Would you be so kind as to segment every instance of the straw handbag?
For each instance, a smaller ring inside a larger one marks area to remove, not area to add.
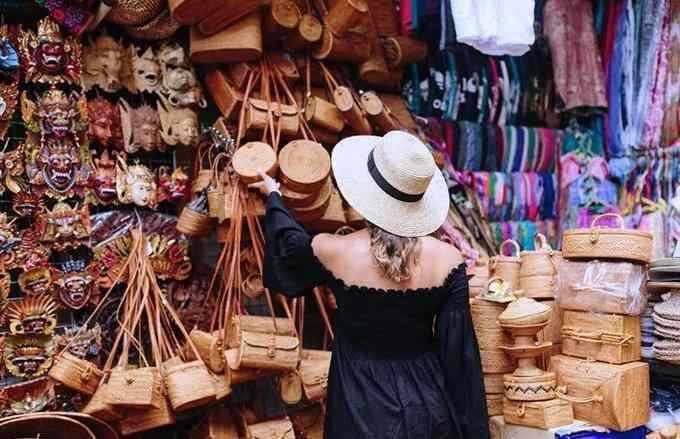
[[[259,13],[257,10],[269,3],[264,0],[251,0],[247,1],[229,0],[222,0],[220,8],[202,20],[195,26],[203,35],[208,36],[221,35],[225,30],[238,25],[254,13]]]
[[[190,57],[192,62],[196,64],[223,64],[255,60],[262,56],[263,48],[261,21],[261,15],[259,11],[255,11],[215,34],[208,36],[201,34],[195,26],[191,26],[190,37]]]
[[[281,134],[288,137],[295,136],[300,130],[298,114],[299,110],[295,105],[282,104],[278,103],[269,103],[265,100],[254,98],[248,98],[246,106],[246,129],[260,132],[268,129],[270,118],[273,118],[273,125],[280,126]]]
[[[565,231],[563,237],[562,251],[565,258],[610,259],[626,260],[641,263],[650,263],[652,248],[652,234],[645,232],[625,229],[623,218],[617,214],[607,213],[594,218],[589,229],[574,229]],[[619,228],[615,229],[604,228],[598,225],[602,219],[608,217],[616,218],[619,224]]]
[[[192,237],[198,237],[208,235],[215,227],[216,223],[215,219],[208,214],[208,206],[207,193],[205,190],[189,202],[182,210],[178,219],[176,228],[179,232]]]
[[[520,289],[520,267],[521,265],[520,250],[519,244],[513,240],[506,240],[499,246],[499,255],[491,258],[490,265],[490,273],[492,277],[498,277],[509,284],[511,291],[515,291]],[[503,253],[507,246],[512,246],[515,250],[515,256],[505,256]]]
[[[300,433],[301,437],[308,439],[323,439],[324,429],[324,420],[325,418],[323,406],[316,404],[307,407],[301,410],[296,411],[290,415],[291,422],[292,422],[296,431]]]
[[[476,297],[483,293],[487,286],[490,275],[489,274],[489,261],[488,257],[479,257],[475,262],[475,264],[467,270],[469,290],[471,297]]]
[[[175,424],[176,420],[173,412],[167,399],[163,396],[159,401],[159,407],[150,409],[140,410],[126,410],[124,416],[119,422],[119,428],[122,434],[126,436],[151,430]]]
[[[90,399],[81,412],[102,420],[108,422],[116,422],[120,420],[123,415],[121,410],[108,403],[108,397],[109,387],[107,383],[102,382]]]
[[[561,259],[561,253],[553,250],[548,243],[544,235],[539,233],[534,236],[535,250],[531,251],[524,251],[520,252],[520,257],[521,261],[519,277],[519,286],[523,293],[524,297],[538,298],[543,299],[553,298],[556,285],[556,281],[557,267]]]
[[[203,77],[204,83],[213,100],[219,109],[225,120],[232,121],[236,119],[238,115],[238,110],[243,102],[243,93],[237,88],[231,84],[224,70],[215,66],[209,66],[204,72]]]
[[[239,439],[238,426],[231,409],[226,405],[220,405],[211,409],[206,417],[195,427],[189,432],[189,439]]]
[[[272,420],[246,426],[246,430],[249,438],[254,439],[295,439],[294,429],[290,419],[286,417],[281,419]]]
[[[381,132],[386,133],[390,131],[399,129],[399,125],[396,120],[391,114],[390,110],[383,103],[379,96],[373,92],[366,92],[361,95],[361,104],[371,123]]]
[[[335,104],[344,117],[347,123],[355,134],[360,135],[371,135],[373,131],[371,126],[360,104],[358,95],[355,91],[348,87],[344,86],[338,86],[333,92],[333,99]]]
[[[280,150],[279,157],[279,166],[283,184],[290,189],[296,192],[304,194],[309,194],[318,192],[326,182],[330,174],[331,169],[330,156],[326,150],[318,143],[308,140],[296,140],[289,143]]]
[[[358,24],[361,19],[368,11],[368,6],[365,0],[338,0],[328,12],[324,18],[325,23],[334,34],[340,36],[344,35],[349,29]]]
[[[89,395],[93,395],[97,389],[104,374],[94,363],[77,357],[66,351],[60,354],[56,357],[53,365],[49,372],[49,376],[56,381],[81,393]]]

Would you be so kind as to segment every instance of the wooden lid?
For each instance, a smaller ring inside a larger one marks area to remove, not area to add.
[[[292,189],[299,192],[306,193],[313,192],[319,188],[325,179],[329,176],[331,168],[331,163],[330,156],[324,147],[318,143],[308,140],[296,140],[288,143],[280,152],[279,157],[280,170],[287,186]]]
[[[327,179],[313,204],[308,207],[300,208],[296,208],[291,211],[293,215],[298,221],[307,222],[317,220],[323,217],[329,205],[333,190],[333,186],[331,180]]]
[[[379,115],[383,112],[384,108],[382,101],[375,93],[371,92],[366,92],[361,95],[361,102],[364,109],[370,116],[375,116]]]
[[[301,17],[300,11],[296,3],[291,0],[274,0],[271,4],[271,14],[276,20],[277,24],[286,29],[295,29],[299,24]]]
[[[333,42],[335,37],[330,29],[324,27],[322,35],[313,49],[312,54],[313,57],[318,60],[322,60],[328,57],[331,52],[333,46]]]
[[[249,142],[237,149],[233,156],[232,163],[235,171],[244,183],[253,183],[260,179],[258,172],[262,171],[270,174],[275,169],[276,163],[276,154],[270,145],[262,142]]]
[[[310,14],[303,14],[298,25],[298,33],[307,41],[311,43],[319,41],[321,39],[323,31],[323,27],[320,21],[314,16]]]
[[[350,89],[344,86],[340,86],[335,89],[333,93],[333,97],[335,104],[342,113],[349,111],[353,108],[354,104],[354,100]]]
[[[299,207],[307,207],[314,203],[314,202],[318,196],[318,192],[306,194],[295,191],[282,184],[280,189],[284,202],[287,206],[296,208]]]

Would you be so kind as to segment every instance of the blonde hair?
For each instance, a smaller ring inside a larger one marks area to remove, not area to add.
[[[411,263],[417,264],[420,251],[420,240],[416,238],[401,237],[388,232],[368,222],[368,229],[370,236],[371,251],[374,262],[378,269],[381,275],[398,283],[411,279]]]

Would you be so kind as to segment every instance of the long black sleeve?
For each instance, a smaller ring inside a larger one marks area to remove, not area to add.
[[[291,297],[302,295],[311,288],[323,283],[323,269],[314,255],[312,247],[312,237],[303,227],[294,220],[284,205],[279,193],[272,193],[267,200],[267,209],[264,221],[265,237],[264,286],[275,292],[279,292]]]
[[[463,281],[456,283],[447,300],[439,312],[436,321],[435,332],[439,349],[439,354],[443,367],[447,389],[463,438],[490,439],[487,409],[479,349],[470,313],[467,278]]]

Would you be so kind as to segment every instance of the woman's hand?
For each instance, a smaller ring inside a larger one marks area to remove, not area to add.
[[[280,194],[280,183],[273,178],[267,174],[263,172],[259,172],[260,177],[263,178],[261,182],[254,183],[249,185],[250,188],[254,188],[259,189],[261,193],[267,196],[275,192]]]

